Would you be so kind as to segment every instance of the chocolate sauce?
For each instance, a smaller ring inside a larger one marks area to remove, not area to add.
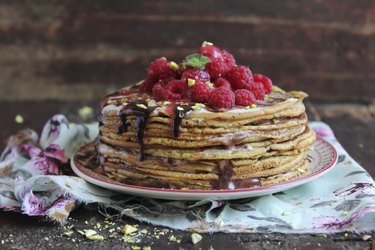
[[[233,167],[233,165],[230,160],[219,160],[217,164],[219,175],[219,179],[213,183],[213,186],[217,189],[228,189],[230,183],[234,172]]]
[[[192,110],[192,109],[191,105],[181,105],[175,104],[173,111],[172,118],[171,126],[172,134],[177,139],[180,133],[180,129],[182,124],[182,121],[185,116],[188,112]]]
[[[128,127],[127,118],[128,115],[135,115],[136,119],[136,125],[135,123],[136,133],[136,140],[139,145],[140,149],[140,159],[141,161],[145,159],[144,152],[144,145],[143,141],[144,135],[144,131],[146,127],[147,121],[150,114],[156,107],[147,107],[147,103],[143,100],[138,100],[128,104],[121,110],[119,115],[121,120],[121,123],[118,129],[118,133],[122,133],[126,132]]]
[[[236,180],[233,181],[234,187],[236,189],[246,188],[259,187],[261,186],[261,182],[260,182],[259,178],[252,177],[252,178]]]

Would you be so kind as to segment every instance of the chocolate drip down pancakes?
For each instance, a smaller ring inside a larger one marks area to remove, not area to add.
[[[288,181],[308,174],[308,165],[307,154],[316,138],[314,133],[308,126],[303,100],[308,95],[299,91],[286,92],[276,86],[272,86],[272,91],[264,100],[260,100],[252,107],[236,107],[226,110],[211,110],[208,106],[201,103],[189,103],[181,101],[155,101],[150,94],[139,92],[139,85],[120,90],[109,96],[102,102],[100,118],[100,134],[96,145],[100,164],[109,178],[125,183],[140,186],[174,189],[235,189],[262,186]]]

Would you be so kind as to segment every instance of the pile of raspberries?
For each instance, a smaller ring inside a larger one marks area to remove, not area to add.
[[[266,94],[271,93],[272,87],[272,80],[266,76],[259,74],[253,74],[248,66],[237,65],[233,55],[224,50],[221,50],[210,43],[204,43],[198,50],[198,54],[209,58],[209,62],[204,64],[204,69],[196,67],[188,66],[185,63],[177,64],[164,58],[157,59],[150,64],[147,71],[147,77],[140,87],[140,91],[148,93],[157,101],[185,101],[191,103],[203,103],[212,108],[221,109],[229,109],[235,106],[249,107],[256,103],[256,100],[263,100]]]

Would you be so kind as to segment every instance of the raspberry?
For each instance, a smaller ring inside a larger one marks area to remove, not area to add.
[[[155,60],[149,65],[147,72],[147,78],[153,79],[156,83],[159,80],[163,80],[169,78],[175,78],[175,72],[170,66],[170,62],[169,62],[164,58],[160,58]]]
[[[260,82],[255,82],[251,84],[246,88],[246,89],[253,93],[253,94],[257,100],[263,100],[265,95],[265,90],[263,84]]]
[[[235,66],[236,62],[233,56],[233,55],[228,52],[224,50],[221,50],[223,58],[227,65],[228,65],[229,69],[233,68]]]
[[[187,81],[188,78],[196,80],[196,82],[200,82],[204,83],[205,82],[210,81],[210,76],[208,72],[206,71],[201,70],[197,69],[188,69],[182,73],[181,80]]]
[[[256,99],[254,95],[248,90],[244,89],[239,89],[234,92],[235,94],[235,104],[241,106],[245,106],[243,107],[249,106],[256,103]]]
[[[152,89],[152,93],[154,98],[156,101],[160,101],[164,99],[164,94],[165,84],[164,84],[160,81],[154,85]]]
[[[226,78],[231,84],[233,89],[243,89],[250,85],[250,84],[254,82],[253,77],[253,75],[249,67],[243,66],[237,66],[233,68],[227,73]]]
[[[219,87],[221,88],[216,89],[211,95],[208,102],[209,106],[219,108],[223,108],[228,109],[233,107],[235,103],[235,96],[233,92],[229,89],[224,87]]]
[[[191,100],[195,102],[203,103],[207,103],[210,97],[212,90],[207,84],[199,82],[199,83],[194,84],[191,88]]]
[[[209,58],[210,58],[211,62],[205,65],[206,69],[212,78],[215,79],[225,75],[232,66],[228,65],[226,61],[227,58],[228,62],[232,61],[231,60],[229,55],[231,55],[229,53],[225,52],[226,57],[223,57],[222,51],[218,48],[214,46],[210,45],[208,46],[202,47],[198,50],[198,54],[199,53]]]
[[[143,92],[147,92],[150,93],[152,90],[155,84],[155,83],[152,79],[148,78],[145,80],[144,80],[140,87],[140,92],[145,93]]]
[[[222,55],[221,50],[217,47],[212,45],[208,45],[210,46],[201,47],[198,49],[198,53],[207,57],[211,59],[211,61],[213,61],[218,58],[222,59]]]
[[[268,77],[261,74],[254,74],[254,81],[257,82],[261,82],[263,84],[265,91],[266,94],[270,94],[272,90],[272,84],[273,86],[271,79]]]
[[[215,83],[215,87],[220,88],[218,87],[223,87],[227,88],[231,90],[231,85],[226,79],[222,78],[217,78],[219,79],[216,79]]]
[[[183,99],[187,89],[187,84],[184,82],[186,81],[178,80],[173,80],[169,82],[168,83],[165,87],[164,97],[166,100],[175,101]]]
[[[223,76],[228,72],[229,68],[228,66],[223,59],[221,59],[219,60],[213,61],[205,65],[207,71],[213,79],[216,79]]]

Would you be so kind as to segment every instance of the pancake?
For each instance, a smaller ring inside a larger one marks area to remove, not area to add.
[[[274,85],[272,92],[264,101],[259,101],[256,108],[235,107],[221,112],[215,111],[202,104],[159,102],[153,100],[146,94],[141,94],[132,88],[123,89],[103,101],[100,116],[100,135],[96,145],[99,159],[104,172],[110,178],[128,184],[143,186],[173,189],[231,189],[270,185],[290,180],[308,174],[307,154],[316,138],[315,134],[307,125],[308,120],[303,100],[308,95],[300,91],[286,92]]]

